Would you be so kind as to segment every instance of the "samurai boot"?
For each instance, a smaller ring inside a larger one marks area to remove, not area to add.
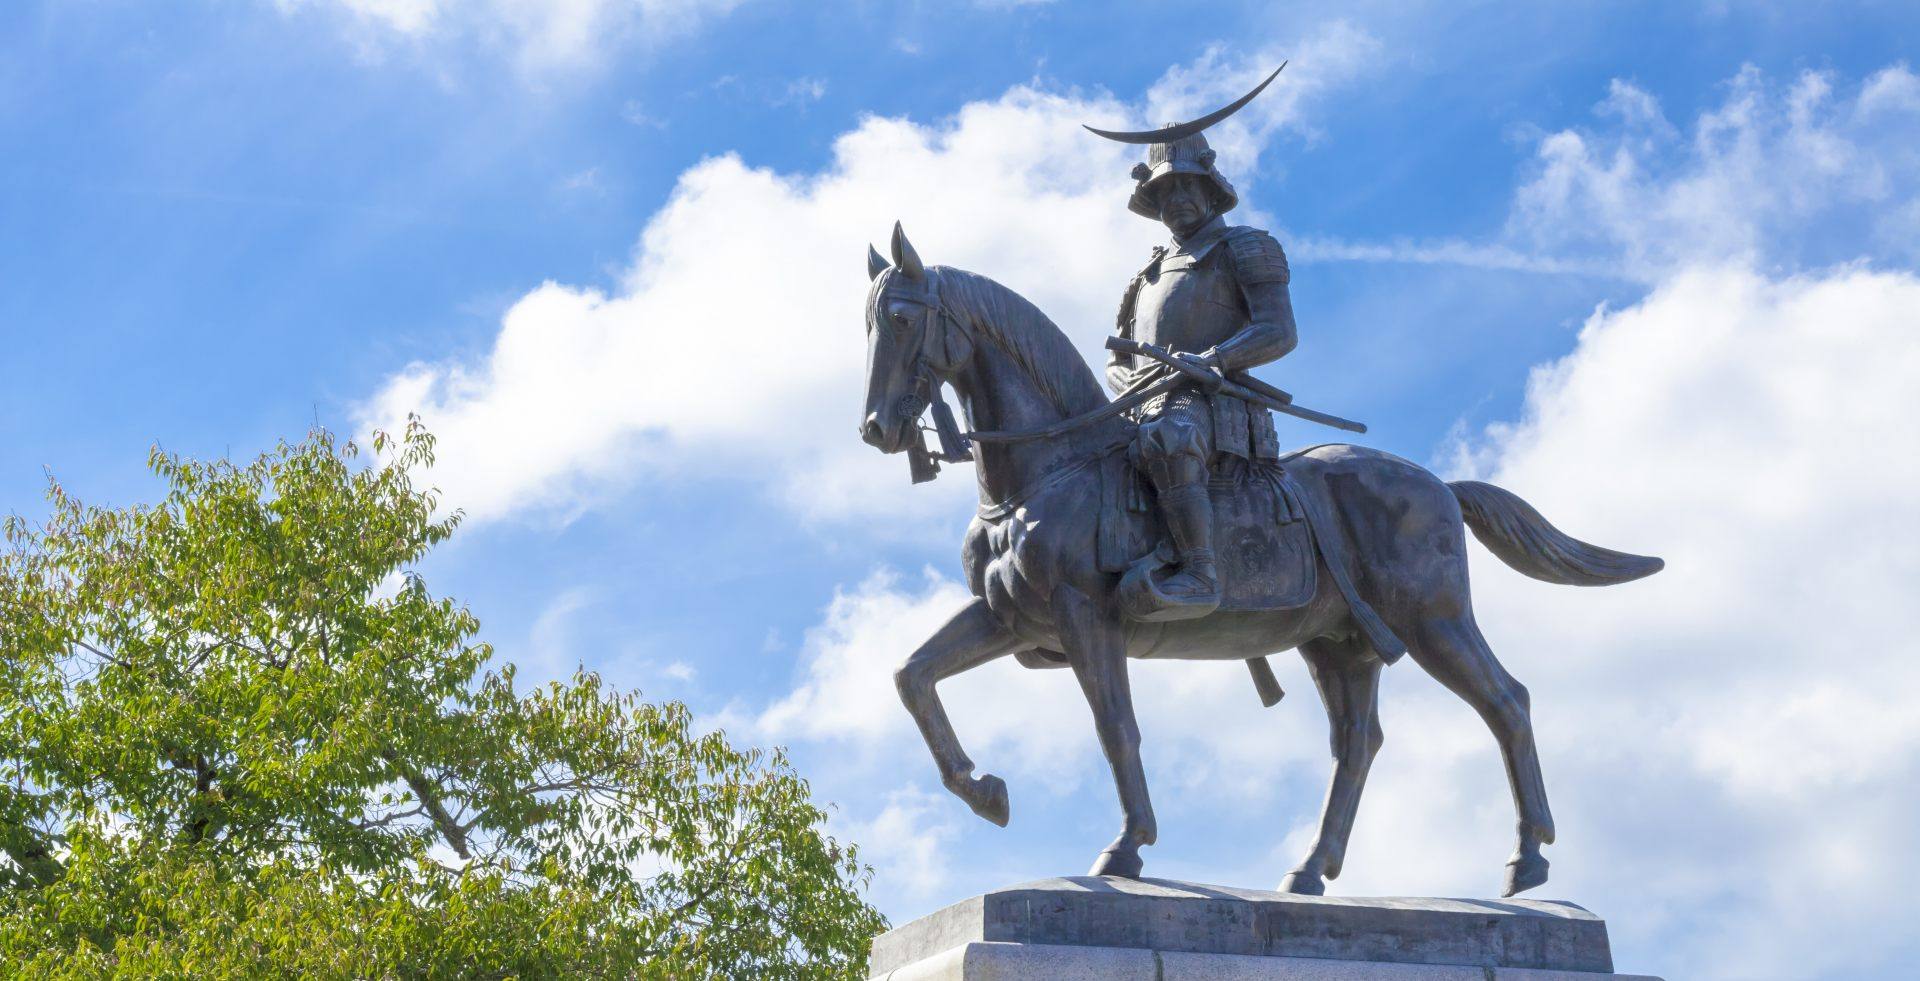
[[[1159,622],[1198,618],[1213,613],[1221,603],[1221,586],[1212,545],[1212,510],[1203,463],[1193,467],[1172,466],[1173,475],[1191,478],[1161,489],[1159,501],[1173,546],[1175,563],[1170,567],[1149,558],[1128,571],[1116,595],[1123,613],[1138,621]],[[1180,472],[1197,468],[1198,474]]]

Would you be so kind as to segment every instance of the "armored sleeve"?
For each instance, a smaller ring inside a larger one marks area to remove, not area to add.
[[[1236,230],[1228,242],[1234,275],[1247,305],[1250,323],[1246,327],[1216,347],[1213,353],[1224,370],[1240,370],[1275,361],[1290,352],[1297,344],[1296,328],[1288,289],[1289,273],[1287,262],[1279,243],[1263,230],[1245,228]]]

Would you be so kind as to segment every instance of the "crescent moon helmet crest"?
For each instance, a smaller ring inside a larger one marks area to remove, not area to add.
[[[1154,130],[1130,132],[1104,130],[1083,124],[1084,128],[1095,134],[1114,141],[1138,145],[1175,142],[1189,136],[1196,135],[1232,115],[1259,95],[1286,68],[1287,62],[1283,61],[1282,65],[1250,91],[1229,105],[1187,122],[1171,124]]]

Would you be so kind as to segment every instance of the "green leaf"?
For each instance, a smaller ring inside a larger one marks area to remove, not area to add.
[[[825,816],[782,754],[732,746],[720,733],[696,734],[688,708],[613,690],[591,673],[521,692],[511,663],[494,666],[477,618],[453,600],[433,597],[414,567],[458,526],[414,480],[433,460],[433,438],[413,419],[401,435],[373,434],[371,461],[323,430],[244,463],[193,460],[154,449],[148,464],[162,486],[156,505],[90,508],[50,481],[45,522],[7,517],[0,530],[0,961],[31,977],[240,977],[859,977],[881,918],[859,895],[871,871],[822,830]]]

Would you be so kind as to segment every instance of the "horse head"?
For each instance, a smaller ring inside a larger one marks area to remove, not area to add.
[[[939,290],[941,269],[924,265],[897,222],[891,239],[891,263],[870,246],[867,265],[872,284],[866,312],[869,375],[860,433],[864,441],[888,454],[904,451],[912,444],[919,417],[932,399],[934,387],[960,370],[972,356],[972,342],[963,328],[942,307]]]

